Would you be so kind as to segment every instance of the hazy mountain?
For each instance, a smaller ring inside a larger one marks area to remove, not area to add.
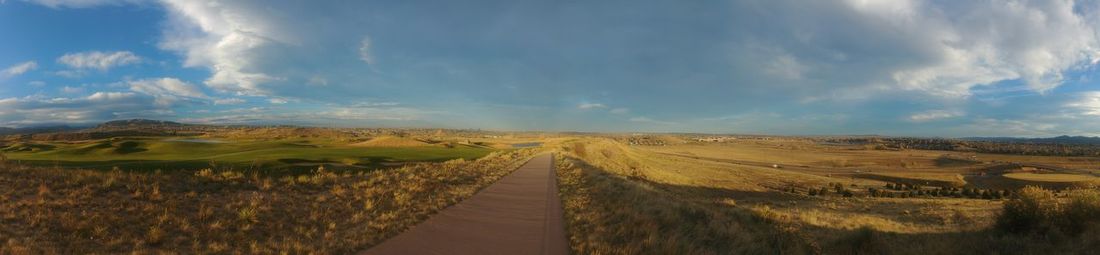
[[[74,127],[66,125],[57,125],[53,126],[46,126],[28,127],[18,128],[4,127],[0,127],[0,135],[25,134],[50,133],[53,132],[61,132],[77,130],[82,129],[79,127]]]
[[[1054,144],[1077,144],[1100,145],[1100,137],[1074,136],[1067,136],[1063,135],[1063,136],[1044,138],[1027,138],[1005,137],[974,137],[962,138],[962,140],[977,141],[999,142],[1014,143],[1031,143]]]

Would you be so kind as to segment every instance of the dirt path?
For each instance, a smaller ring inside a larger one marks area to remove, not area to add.
[[[466,200],[441,211],[424,222],[362,253],[364,254],[568,254],[568,244],[564,230],[563,213],[555,178],[552,155],[546,154],[534,158],[512,173]]]

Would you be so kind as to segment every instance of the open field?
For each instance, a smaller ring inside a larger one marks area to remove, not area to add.
[[[35,254],[46,253],[69,254],[105,253],[243,253],[266,254],[291,253],[346,254],[365,249],[425,219],[435,212],[467,197],[510,172],[538,151],[530,149],[494,153],[477,160],[458,159],[439,163],[416,164],[384,171],[341,173],[319,170],[309,174],[278,177],[220,169],[167,171],[162,173],[36,168],[3,164],[0,168],[0,238],[0,254]]]
[[[463,145],[449,146],[425,144],[418,146],[388,146],[384,144],[365,146],[335,140],[317,139],[252,140],[236,139],[213,139],[178,137],[117,137],[87,141],[40,141],[12,143],[0,149],[11,160],[31,165],[100,169],[111,169],[116,167],[127,170],[169,170],[186,169],[193,170],[202,168],[222,166],[242,170],[259,170],[273,172],[284,170],[308,170],[323,164],[331,170],[359,170],[398,165],[408,162],[437,162],[460,158],[473,159],[483,156],[496,149]]]
[[[1060,210],[1033,215],[1063,214],[1092,220],[1091,197],[1098,178],[1094,157],[1028,156],[912,149],[892,150],[824,143],[804,138],[774,138],[740,141],[698,142],[677,134],[625,139],[614,135],[557,135],[527,134],[508,136],[423,132],[411,136],[399,132],[334,138],[314,137],[272,128],[285,137],[262,139],[244,133],[223,137],[212,135],[176,136],[124,136],[87,140],[9,139],[0,149],[6,159],[0,174],[0,184],[14,188],[0,190],[0,236],[10,236],[0,252],[41,251],[67,253],[143,251],[150,252],[234,253],[313,252],[333,254],[364,250],[419,223],[436,212],[467,197],[506,174],[539,150],[558,152],[557,175],[571,249],[578,254],[674,253],[679,254],[773,253],[816,254],[939,254],[1077,252],[1096,246],[1090,227],[1080,229],[1062,220],[1047,218],[1032,221],[1029,206],[1010,217],[1003,216],[1023,198],[1031,197]],[[1024,225],[1027,231],[1005,232],[1006,226]],[[1064,242],[1033,241],[1053,235]],[[1019,193],[1027,186],[1043,187],[1028,194]],[[310,134],[327,134],[332,131],[309,130]]]
[[[949,152],[916,150],[890,151],[838,148],[793,141],[778,141],[718,144],[685,143],[661,146],[632,146],[607,140],[589,139],[561,146],[572,157],[562,162],[559,175],[574,249],[577,253],[628,253],[654,250],[670,253],[758,253],[891,254],[939,254],[1079,252],[1098,243],[1087,235],[1066,236],[1061,243],[1036,242],[1026,231],[1009,234],[1000,233],[998,219],[1006,202],[1013,197],[1014,187],[1002,186],[1002,182],[1019,181],[1021,186],[1036,185],[1053,189],[1065,189],[1071,186],[1035,180],[1018,180],[1002,176],[1021,169],[1031,170],[1006,160],[1018,157],[992,154],[958,155]],[[1041,161],[1059,167],[1074,166],[1078,161],[1054,157]],[[1066,170],[1059,179],[1087,180],[1093,176]],[[1051,171],[1076,169],[1045,169]]]

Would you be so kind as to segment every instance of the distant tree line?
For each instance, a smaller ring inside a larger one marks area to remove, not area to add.
[[[935,197],[954,198],[988,199],[993,200],[1006,198],[1012,195],[1014,191],[1008,190],[982,189],[974,188],[942,187],[925,187],[920,185],[900,183],[888,183],[882,188],[871,187],[867,188],[865,196],[870,197],[901,198],[931,198]],[[783,191],[790,193],[801,194],[805,194],[811,196],[836,196],[851,197],[855,196],[855,192],[841,183],[829,183],[823,187],[813,187],[805,188],[805,193],[800,192],[801,188],[794,185],[786,187]]]
[[[909,149],[934,150],[990,153],[1005,154],[1051,156],[1100,156],[1100,145],[1088,144],[1049,143],[1035,142],[1011,142],[977,141],[937,138],[871,138],[857,137],[855,138],[836,138],[824,139],[823,142],[856,145],[864,145],[867,149],[884,150],[900,150]]]

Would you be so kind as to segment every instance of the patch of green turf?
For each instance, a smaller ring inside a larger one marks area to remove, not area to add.
[[[128,137],[97,140],[78,143],[42,142],[31,144],[21,143],[2,148],[10,159],[29,164],[78,168],[109,169],[116,167],[129,170],[159,170],[197,169],[210,167],[274,171],[313,169],[323,164],[329,169],[369,170],[392,163],[411,162],[433,162],[460,158],[473,159],[487,155],[493,149],[465,146],[450,148],[438,146],[385,148],[375,147],[353,147],[337,141],[300,139],[267,141],[245,140],[208,141],[196,140],[178,140],[159,138]],[[25,148],[40,148],[33,151]]]

